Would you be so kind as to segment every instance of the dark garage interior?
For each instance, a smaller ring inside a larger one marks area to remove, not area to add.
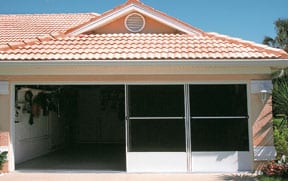
[[[15,135],[16,139],[15,154],[15,158],[16,170],[24,171],[27,170],[82,170],[105,171],[126,171],[125,122],[125,93],[123,85],[25,85],[15,86],[15,105],[16,109],[15,122]]]

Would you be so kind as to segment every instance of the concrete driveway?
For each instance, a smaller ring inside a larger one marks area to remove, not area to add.
[[[39,181],[43,180],[48,181],[87,181],[91,180],[96,181],[94,180],[101,181],[149,181],[153,180],[158,181],[193,181],[191,180],[200,181],[221,181],[225,180],[240,181],[257,181],[254,175],[250,174],[243,173],[227,174],[135,174],[117,173],[113,174],[109,173],[22,173],[15,172],[7,174],[0,175],[0,181]]]

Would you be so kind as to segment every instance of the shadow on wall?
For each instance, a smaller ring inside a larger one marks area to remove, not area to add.
[[[273,127],[272,116],[272,112],[268,112],[270,113],[267,113],[258,118],[259,123],[264,123],[266,124],[261,124],[261,127],[258,128],[256,134],[255,132],[253,140],[258,140],[257,145],[261,146],[270,145],[273,143]]]
[[[254,146],[272,146],[273,144],[273,125],[272,118],[273,120],[272,107],[272,98],[271,98],[267,100],[267,101],[259,110],[258,116],[256,122],[254,122],[253,127],[253,136]]]
[[[257,119],[253,124],[253,146],[262,147],[260,146],[273,146],[274,142],[273,133],[273,123],[272,118],[273,120],[272,107],[272,97],[270,97],[265,104],[262,104],[260,108],[259,106],[257,109],[257,115],[258,115]],[[263,167],[267,162],[266,158],[263,160],[254,161],[254,169],[256,173],[260,172]],[[263,148],[257,151],[255,152],[264,153],[264,147]],[[263,155],[270,155],[272,154],[267,152]]]
[[[220,176],[222,177],[219,179],[223,180],[227,180],[232,181],[230,180],[237,181],[256,181],[258,180],[255,175],[250,174],[246,174],[245,173],[241,174],[233,174]]]
[[[218,154],[217,157],[216,161],[222,161],[222,160],[227,158],[235,154],[235,152],[221,152],[221,154]]]

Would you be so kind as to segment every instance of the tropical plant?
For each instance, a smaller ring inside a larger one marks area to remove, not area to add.
[[[284,50],[288,52],[288,19],[279,19],[274,22],[276,34],[276,37],[274,38],[267,36],[264,39],[262,43],[275,48],[279,48]]]
[[[287,76],[284,76],[281,78],[274,79],[274,86],[272,95],[273,103],[273,111],[274,117],[278,117],[282,119],[274,119],[273,124],[274,133],[273,131],[274,138],[274,144],[278,153],[279,153],[277,158],[280,159],[281,155],[281,154],[288,155],[288,80]]]
[[[282,114],[287,117],[288,115],[288,78],[285,76],[284,76],[281,78],[274,79],[274,86],[272,94],[273,98],[273,111],[274,115],[281,114]]]
[[[274,119],[273,123],[274,133],[274,144],[278,153],[277,158],[278,160],[283,155],[288,155],[288,125],[287,121],[288,115],[288,68],[272,73],[273,81],[273,86],[274,86],[272,94],[273,102],[273,115],[276,116],[281,115],[281,119]],[[266,37],[264,38],[263,43],[272,47],[282,49],[288,52],[288,19],[279,19],[274,22],[276,33],[276,38]],[[257,178],[261,181],[278,181],[287,180],[288,176],[288,164],[280,164],[273,162],[265,166],[262,170],[263,175]]]
[[[3,165],[7,160],[7,156],[8,152],[6,151],[2,152],[0,152],[0,169],[2,169]]]

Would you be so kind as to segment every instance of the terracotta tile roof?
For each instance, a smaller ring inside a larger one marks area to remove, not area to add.
[[[7,43],[14,44],[19,44],[23,43],[23,40],[34,39],[38,37],[46,36],[49,34],[53,34],[62,32],[63,33],[68,29],[88,21],[92,18],[99,16],[98,14],[94,13],[81,13],[77,14],[30,14],[22,15],[24,14],[10,15],[0,15],[0,49],[7,46]]]
[[[99,15],[91,13],[77,14],[60,14],[26,15],[0,15],[0,61],[43,60],[184,60],[229,59],[288,59],[288,54],[283,51],[254,43],[221,35],[214,33],[206,33],[202,31],[154,9],[144,4],[137,0],[128,0],[127,2],[111,10]],[[187,34],[105,34],[67,36],[71,32],[96,21],[100,18],[107,16],[131,4],[134,4],[140,7],[169,19],[182,25],[197,33]]]
[[[288,59],[288,54],[281,50],[270,48],[266,46],[254,43],[212,33],[206,33],[199,35],[175,34],[134,34],[110,34],[82,35],[70,37],[64,37],[47,41],[39,42],[33,45],[25,45],[14,50],[2,51],[0,54],[0,60],[55,60],[168,60],[223,59],[278,59],[283,58]]]

